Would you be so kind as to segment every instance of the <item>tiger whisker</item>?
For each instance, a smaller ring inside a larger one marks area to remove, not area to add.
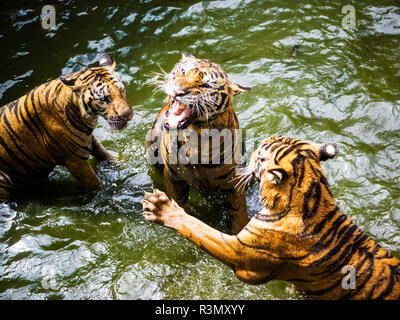
[[[157,93],[162,92],[161,88],[155,87],[154,89],[153,87],[151,98],[153,98]]]
[[[249,168],[247,167],[242,167],[237,170],[238,172],[235,177],[234,177],[229,181],[231,182],[238,179],[238,180],[235,185],[234,188],[237,188],[239,192],[244,191],[247,185],[251,182],[253,175],[253,174]]]
[[[229,183],[242,177],[244,175],[240,173],[238,173],[229,180]],[[240,164],[238,164],[234,166],[236,171],[241,171],[241,169],[243,169]]]
[[[202,112],[202,113],[207,120],[209,116],[208,113],[208,109],[205,102],[200,98],[197,102],[198,102],[198,106],[200,103],[200,106],[199,107]]]
[[[250,181],[251,179],[251,175],[243,175],[239,177],[239,181],[235,184],[234,188],[238,188],[236,189],[240,192],[242,192]]]
[[[205,104],[201,99],[200,101],[201,107],[203,111],[204,116],[207,120],[209,116],[208,113],[208,109]]]
[[[217,111],[214,107],[213,105],[216,105],[215,101],[212,100],[210,95],[208,93],[206,96],[205,94],[205,99],[209,106],[212,108],[214,112],[218,112]]]
[[[246,182],[247,177],[243,177],[243,179],[242,179],[236,184],[235,188],[237,188],[237,191],[241,193],[245,188]]]
[[[157,64],[160,69],[161,72],[158,72],[152,71],[147,74],[145,74],[145,77],[152,78],[148,84],[153,85],[157,87],[164,87],[166,82],[169,75],[159,64]]]

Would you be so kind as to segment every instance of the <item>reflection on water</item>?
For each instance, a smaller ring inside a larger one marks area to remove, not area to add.
[[[161,177],[146,164],[144,147],[145,135],[164,99],[163,93],[153,93],[148,74],[161,68],[169,71],[184,51],[215,61],[223,66],[233,81],[253,88],[250,92],[235,99],[234,104],[242,128],[255,130],[254,138],[247,142],[257,144],[269,135],[280,134],[318,142],[337,142],[340,147],[340,155],[334,160],[323,164],[339,207],[364,230],[396,255],[400,257],[400,176],[398,168],[400,163],[400,80],[400,9],[394,0],[372,5],[366,0],[355,4],[357,30],[343,30],[342,25],[341,1],[296,3],[291,1],[191,1],[179,2],[151,1],[84,1],[68,0],[64,5],[56,4],[56,28],[42,30],[39,17],[41,6],[25,0],[19,7],[9,2],[0,3],[0,41],[3,57],[0,85],[1,105],[19,97],[38,84],[97,63],[98,52],[108,51],[115,57],[119,71],[127,89],[129,104],[142,106],[124,132],[110,133],[102,119],[94,133],[120,160],[116,165],[95,165],[103,186],[99,192],[86,192],[79,187],[65,169],[59,167],[51,174],[49,182],[39,188],[21,191],[11,203],[0,205],[0,299],[40,299],[44,298],[89,299],[302,299],[301,294],[292,294],[287,283],[276,281],[260,286],[245,285],[235,278],[229,269],[172,231],[147,223],[141,216],[142,192],[152,190],[153,180],[160,183]],[[193,191],[190,196],[191,213],[219,230],[228,231],[230,227],[225,212],[221,212],[219,197],[206,195]],[[250,215],[260,210],[256,184],[247,191]],[[292,46],[301,45],[293,63],[288,62]]]

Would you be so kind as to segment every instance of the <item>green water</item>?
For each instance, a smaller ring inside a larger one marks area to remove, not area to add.
[[[42,6],[33,1],[1,2],[0,7],[0,44],[1,50],[0,105],[10,102],[40,83],[96,63],[97,52],[108,51],[114,56],[131,105],[141,105],[126,130],[119,133],[110,133],[104,120],[100,120],[94,135],[120,159],[116,165],[93,164],[102,182],[101,190],[89,193],[81,189],[65,169],[57,167],[46,185],[22,191],[9,203],[0,205],[0,299],[305,299],[303,295],[291,293],[289,283],[277,280],[260,286],[246,285],[237,280],[228,268],[171,230],[147,223],[142,216],[141,203],[144,192],[152,190],[154,181],[162,187],[161,178],[145,161],[145,136],[165,98],[162,93],[153,94],[147,75],[161,67],[169,72],[183,51],[220,63],[233,81],[253,89],[233,100],[241,128],[255,130],[245,143],[256,144],[268,136],[278,134],[319,142],[337,142],[340,147],[340,156],[323,164],[338,206],[365,231],[396,256],[400,257],[400,65],[400,4],[395,1],[210,1],[108,1],[70,0],[64,5],[56,5],[56,30],[42,30],[39,16]],[[230,227],[219,197],[191,192],[189,204],[193,214],[217,229],[228,232]],[[342,29],[342,6],[353,3],[356,11],[356,30]],[[253,184],[246,192],[250,216],[260,209],[257,184]],[[293,64],[286,61],[294,44],[301,44]]]

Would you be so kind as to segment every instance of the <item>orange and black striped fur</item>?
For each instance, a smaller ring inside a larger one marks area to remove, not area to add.
[[[319,299],[400,299],[400,262],[361,230],[345,215],[340,212],[334,201],[320,163],[335,156],[339,150],[335,144],[311,144],[301,140],[282,137],[271,137],[263,142],[253,154],[250,163],[243,173],[243,182],[253,177],[260,181],[260,198],[264,209],[256,214],[240,233],[233,236],[221,233],[189,215],[173,201],[169,200],[165,194],[157,190],[152,193],[146,193],[143,203],[146,219],[174,229],[230,267],[239,279],[250,284],[260,284],[275,279],[285,280],[293,283],[297,289],[306,292],[309,296]],[[342,271],[345,266],[350,266],[355,272],[355,289],[345,285],[349,283]]]
[[[238,232],[248,223],[248,218],[245,193],[234,188],[237,162],[235,155],[240,144],[234,131],[240,127],[232,105],[233,96],[249,90],[230,81],[225,72],[219,65],[204,59],[199,59],[189,54],[183,54],[181,60],[175,66],[170,74],[161,74],[164,78],[156,83],[168,94],[168,101],[159,113],[147,138],[147,148],[149,157],[155,159],[160,156],[159,162],[163,167],[164,179],[168,196],[174,199],[182,206],[186,206],[190,186],[203,190],[213,190],[219,188],[223,193],[228,212],[232,219],[232,232]],[[171,158],[176,156],[172,148],[174,133],[179,136],[185,132],[190,136],[182,139],[177,145],[177,151],[191,139],[196,140],[195,146],[191,149],[186,150],[186,164],[180,158],[174,163]],[[214,157],[212,148],[214,139],[219,139],[218,149]],[[211,131],[217,134],[213,138],[207,137]]]
[[[114,70],[115,62],[111,56],[105,54],[101,57],[99,67],[94,67],[59,78],[38,86],[22,97],[0,108],[0,202],[8,199],[13,188],[18,186],[37,182],[41,179],[46,178],[56,165],[66,166],[84,187],[91,189],[99,187],[100,182],[92,168],[87,161],[90,154],[99,160],[113,159],[111,155],[96,139],[92,133],[95,127],[98,115],[105,117],[112,129],[120,130],[125,127],[127,123],[132,117],[133,111],[126,101],[125,88],[118,75]]]

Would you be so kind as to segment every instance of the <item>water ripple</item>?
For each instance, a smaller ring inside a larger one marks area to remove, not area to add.
[[[364,230],[396,255],[400,256],[400,172],[400,125],[400,71],[400,8],[392,1],[372,5],[366,1],[356,3],[357,30],[346,30],[341,27],[341,2],[319,3],[295,3],[291,1],[197,1],[170,3],[159,0],[110,3],[70,0],[65,6],[57,4],[57,26],[52,30],[42,30],[38,15],[41,8],[31,3],[21,7],[5,2],[1,4],[0,17],[7,27],[0,32],[0,45],[6,49],[0,83],[0,97],[2,104],[12,101],[40,83],[97,64],[98,52],[108,51],[116,58],[118,71],[126,86],[129,104],[142,106],[124,132],[112,134],[102,118],[94,134],[120,160],[114,165],[93,164],[102,182],[102,188],[96,192],[85,192],[66,171],[59,166],[50,176],[50,181],[39,188],[17,195],[14,201],[0,206],[0,299],[304,299],[301,295],[291,293],[287,282],[275,281],[262,286],[245,285],[235,278],[230,270],[173,231],[147,223],[142,216],[141,201],[145,192],[162,183],[162,177],[146,163],[144,138],[165,97],[162,93],[153,94],[147,75],[161,67],[169,71],[184,51],[221,63],[233,82],[252,87],[251,91],[234,98],[234,106],[242,128],[255,129],[255,136],[247,139],[246,144],[256,144],[271,134],[294,136],[316,142],[333,141],[340,145],[339,157],[322,164],[338,206]],[[193,190],[190,196],[191,213],[223,231],[229,230],[229,221],[221,209],[219,196],[205,196]],[[255,183],[246,191],[250,216],[259,211],[258,187]],[[288,60],[292,46],[301,45],[293,63]]]

